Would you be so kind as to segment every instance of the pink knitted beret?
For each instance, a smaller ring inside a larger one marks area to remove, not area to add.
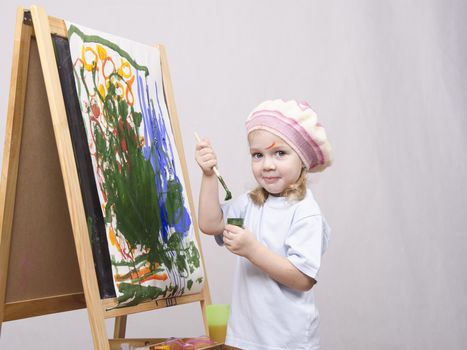
[[[332,163],[332,150],[324,129],[322,125],[318,122],[317,115],[306,102],[298,102],[294,100],[286,101],[280,99],[263,102],[252,111],[247,119],[246,124],[247,133],[260,129],[266,130],[280,137],[290,145],[297,153],[307,168],[309,172],[318,172],[323,170]]]

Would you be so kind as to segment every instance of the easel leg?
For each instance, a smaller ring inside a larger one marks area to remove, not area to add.
[[[18,8],[17,15],[11,74],[10,92],[7,119],[5,130],[5,140],[3,152],[3,163],[2,176],[0,184],[0,327],[5,317],[5,308],[10,246],[13,221],[14,209],[21,142],[25,98],[26,94],[29,52],[32,34],[33,33],[32,26],[24,24],[24,12],[23,8]]]
[[[124,316],[119,316],[115,318],[114,331],[114,338],[116,339],[121,338],[125,338],[126,328],[127,319],[127,315],[122,315]]]

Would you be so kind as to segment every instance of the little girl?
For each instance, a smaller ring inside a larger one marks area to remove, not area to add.
[[[294,101],[273,100],[264,102],[254,109],[247,119],[246,124],[253,174],[259,186],[255,189],[221,205],[218,198],[218,183],[213,168],[217,163],[216,157],[208,141],[204,139],[196,145],[196,159],[203,172],[199,203],[199,227],[205,234],[216,235],[216,241],[238,256],[234,279],[230,318],[228,326],[226,344],[237,348],[250,350],[319,349],[319,315],[315,305],[312,288],[316,283],[322,255],[327,248],[330,230],[311,192],[307,187],[306,177],[308,172],[323,171],[331,162],[331,148],[323,128],[317,121],[317,116],[307,104]],[[244,218],[244,227],[226,224],[228,218]]]

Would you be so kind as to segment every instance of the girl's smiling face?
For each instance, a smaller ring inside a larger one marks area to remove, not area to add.
[[[259,185],[272,195],[279,195],[289,186],[297,182],[300,176],[303,165],[299,156],[283,139],[268,131],[259,129],[253,131],[248,135],[253,173]]]

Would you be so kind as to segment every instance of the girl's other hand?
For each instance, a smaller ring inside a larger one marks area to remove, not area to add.
[[[211,176],[214,174],[213,167],[217,165],[217,159],[215,154],[208,140],[204,139],[196,144],[195,158],[198,164],[206,176]]]
[[[231,252],[237,255],[242,256],[249,259],[255,250],[258,243],[255,237],[251,232],[247,230],[234,225],[227,224],[223,233],[223,238],[225,247]]]

